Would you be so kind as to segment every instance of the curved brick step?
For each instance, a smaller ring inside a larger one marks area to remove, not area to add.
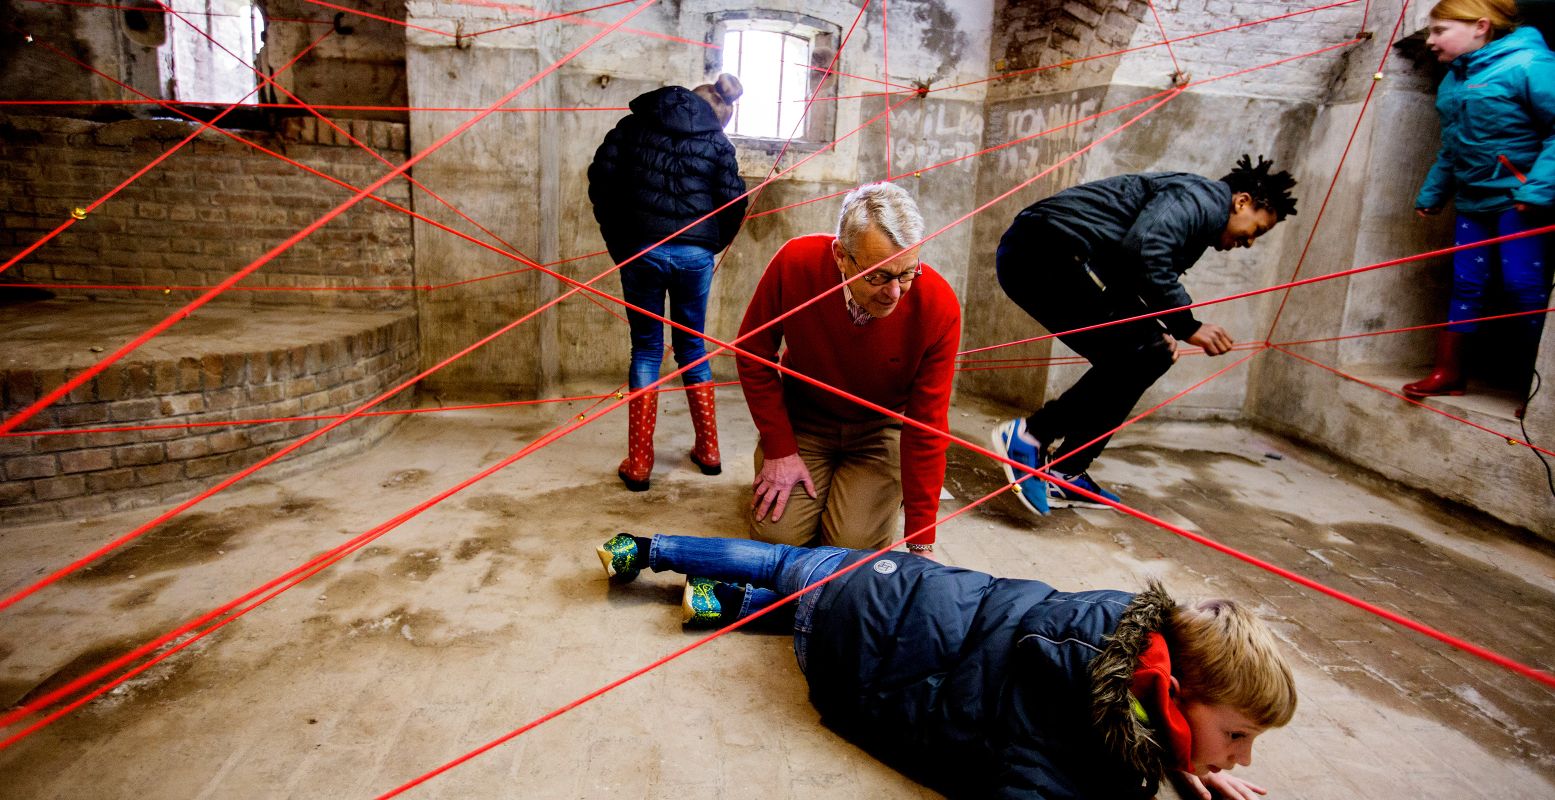
[[[345,413],[416,373],[417,359],[416,319],[407,313],[205,306],[26,423],[21,431],[260,419]],[[296,422],[130,432],[0,437],[0,522],[69,519],[158,503],[212,484],[328,423]],[[0,307],[0,398],[6,417],[27,406],[165,317],[176,305],[48,300]],[[352,420],[260,474],[295,472],[327,457],[361,450],[390,431],[400,416]],[[408,390],[379,408],[408,408],[412,394]]]

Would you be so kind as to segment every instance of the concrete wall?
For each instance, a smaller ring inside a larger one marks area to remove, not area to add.
[[[1296,168],[1315,111],[1310,100],[1316,78],[1335,71],[1346,57],[1342,51],[1303,60],[1299,73],[1276,67],[1257,81],[1257,93],[1249,93],[1247,79],[1211,82],[1185,93],[1112,138],[993,206],[979,218],[971,262],[983,265],[986,279],[967,287],[968,298],[983,311],[967,324],[968,345],[976,348],[1046,334],[1002,294],[991,272],[997,240],[1019,209],[1074,184],[1128,172],[1185,171],[1219,177],[1244,153],[1268,155],[1281,167]],[[999,7],[1002,37],[991,54],[994,67],[1027,72],[991,88],[987,114],[988,146],[1000,145],[1134,102],[1169,87],[1173,68],[1163,47],[1091,60],[1081,59],[1161,41],[1154,18],[1145,4],[1100,0],[1086,3],[1014,3]],[[999,168],[984,170],[978,196],[988,200],[1058,162],[1147,109],[1150,103],[1142,104],[1009,147],[994,156]],[[1290,224],[1279,226],[1250,251],[1207,254],[1183,281],[1197,302],[1239,293],[1275,283],[1281,256],[1297,233]],[[1346,25],[1326,18],[1276,42],[1252,28],[1195,41],[1214,41],[1216,57],[1189,59],[1190,51],[1178,44],[1178,60],[1193,67],[1197,81],[1320,47]],[[1085,365],[974,372],[963,376],[963,388],[1023,407],[1034,407],[1075,380]],[[1244,369],[1218,379],[1160,413],[1173,418],[1231,418],[1240,417],[1250,372]],[[1207,30],[1289,10],[1278,3],[1248,4],[1229,17],[1214,3],[1186,3],[1161,11],[1169,36]],[[1203,310],[1196,316],[1225,326],[1239,340],[1260,340],[1272,313],[1267,300],[1251,300]],[[1140,406],[1154,405],[1225,365],[1224,359],[1185,358],[1147,394]],[[1075,355],[1061,344],[1049,340],[980,354],[978,358],[1067,357]]]
[[[1246,412],[1252,420],[1327,449],[1393,479],[1472,506],[1548,537],[1555,536],[1555,519],[1545,470],[1532,450],[1504,444],[1492,430],[1521,441],[1525,437],[1512,413],[1515,387],[1500,395],[1431,399],[1427,404],[1489,429],[1475,429],[1282,354],[1271,353],[1259,359]],[[1427,60],[1409,57],[1419,49],[1406,40],[1377,82],[1373,78],[1376,61],[1355,60],[1336,83],[1330,102],[1319,110],[1302,163],[1303,184],[1327,186],[1354,129],[1356,133],[1322,225],[1302,268],[1303,277],[1321,275],[1451,245],[1450,213],[1429,221],[1413,215],[1413,200],[1438,147],[1433,90],[1441,72]],[[1316,284],[1292,291],[1272,341],[1291,341],[1358,334],[1443,321],[1451,268],[1448,258],[1438,258]],[[1394,391],[1428,371],[1433,333],[1421,331],[1294,347],[1293,351]],[[1555,397],[1543,390],[1531,401],[1524,424],[1528,439],[1547,448],[1555,439]],[[1547,332],[1538,361],[1541,375],[1555,366],[1555,343]],[[1425,16],[1417,10],[1407,20],[1400,39],[1417,38]],[[1372,9],[1379,20],[1396,20],[1399,6],[1392,2]],[[1365,94],[1376,87],[1360,129],[1355,126]],[[1293,264],[1298,253],[1287,251],[1285,261]]]

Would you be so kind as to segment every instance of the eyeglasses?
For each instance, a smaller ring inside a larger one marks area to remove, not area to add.
[[[860,280],[873,287],[883,287],[894,281],[903,287],[907,287],[922,274],[922,265],[920,261],[913,270],[895,274],[882,271],[877,269],[862,276]],[[860,266],[859,262],[850,252],[844,251],[847,256],[856,266]]]

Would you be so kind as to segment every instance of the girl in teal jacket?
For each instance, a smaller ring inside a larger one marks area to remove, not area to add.
[[[1555,57],[1535,29],[1513,27],[1517,8],[1512,0],[1442,0],[1431,11],[1427,45],[1450,70],[1440,85],[1436,105],[1441,121],[1441,149],[1414,204],[1421,215],[1437,214],[1450,199],[1456,207],[1455,244],[1465,244],[1545,226],[1555,221]],[[1461,353],[1465,336],[1477,329],[1477,322],[1459,322],[1485,316],[1485,291],[1498,284],[1516,312],[1544,308],[1550,292],[1550,236],[1545,234],[1457,252],[1448,321],[1455,322],[1438,335],[1435,368],[1428,377],[1403,387],[1409,397],[1463,393],[1464,381]],[[1524,359],[1531,364],[1542,331],[1543,314],[1515,318]]]

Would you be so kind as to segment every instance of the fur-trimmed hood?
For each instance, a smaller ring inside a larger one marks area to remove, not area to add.
[[[1150,634],[1162,632],[1176,603],[1159,583],[1152,580],[1144,591],[1138,593],[1122,615],[1115,631],[1107,637],[1102,653],[1091,662],[1091,711],[1093,724],[1111,751],[1132,769],[1154,780],[1163,774],[1168,757],[1166,745],[1150,727],[1139,720],[1132,711],[1130,697],[1132,679],[1143,652],[1149,644]]]

